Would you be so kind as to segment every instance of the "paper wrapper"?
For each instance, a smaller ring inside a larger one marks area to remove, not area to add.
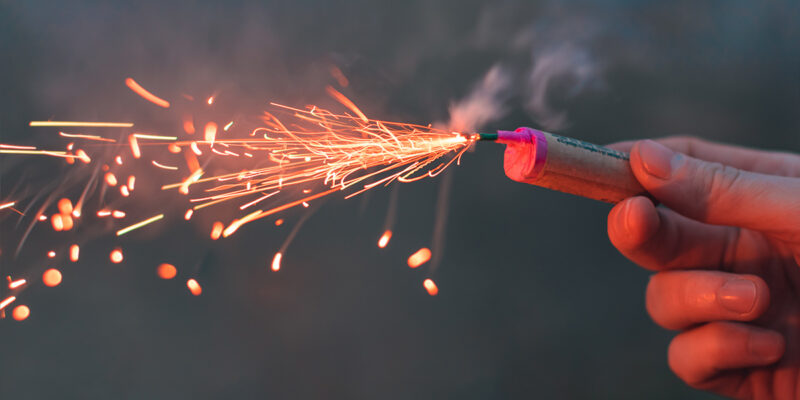
[[[504,166],[507,176],[513,180],[611,203],[616,203],[628,197],[648,194],[635,178],[630,167],[628,154],[582,141],[523,127],[513,131],[499,131],[497,141],[507,145],[504,160]]]

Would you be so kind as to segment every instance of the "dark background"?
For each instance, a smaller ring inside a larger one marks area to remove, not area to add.
[[[651,324],[644,309],[643,292],[649,275],[621,257],[607,241],[605,223],[608,205],[512,182],[502,175],[502,147],[480,143],[452,173],[446,244],[439,267],[407,268],[405,257],[432,241],[438,180],[400,186],[396,232],[387,250],[374,246],[382,230],[390,190],[379,190],[360,200],[330,199],[307,223],[288,250],[279,274],[266,269],[299,213],[287,212],[287,225],[251,224],[226,241],[210,242],[207,227],[168,223],[128,239],[124,264],[111,266],[106,257],[114,242],[107,235],[84,242],[81,263],[63,266],[64,283],[56,288],[31,287],[20,298],[33,312],[27,321],[0,320],[0,398],[462,398],[710,398],[683,385],[666,366],[666,348],[671,335]],[[46,143],[54,133],[26,127],[30,119],[165,120],[175,117],[142,102],[122,85],[128,75],[167,99],[191,92],[201,98],[217,92],[220,107],[255,113],[270,99],[294,105],[323,101],[328,65],[339,65],[353,84],[346,91],[369,116],[421,123],[447,120],[449,102],[463,97],[490,66],[499,61],[517,71],[517,91],[508,101],[509,113],[486,129],[511,129],[520,125],[549,126],[526,106],[525,73],[540,56],[566,42],[585,52],[595,68],[586,85],[576,86],[574,77],[555,74],[547,95],[554,109],[569,116],[557,132],[597,143],[684,133],[748,146],[796,151],[800,148],[800,18],[797,1],[632,1],[572,2],[412,0],[408,1],[182,2],[0,1],[0,137],[4,143]],[[20,228],[10,219],[2,220],[2,274],[36,274],[50,243],[31,240],[17,259],[12,256]],[[31,171],[62,164],[3,156],[2,200]],[[155,278],[154,266],[166,260],[178,265],[179,279],[165,281]],[[203,296],[189,296],[183,282],[195,275],[204,287]],[[420,284],[429,275],[437,281],[441,294],[430,298]]]

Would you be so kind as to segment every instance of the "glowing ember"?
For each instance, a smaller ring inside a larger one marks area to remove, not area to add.
[[[131,175],[130,177],[129,175],[127,182],[127,186],[130,191],[133,191],[135,187],[135,176]]]
[[[192,118],[192,117],[188,115],[184,117],[183,126],[185,132],[190,135],[195,133],[195,130]]]
[[[430,279],[425,279],[423,283],[424,286],[428,293],[432,296],[436,296],[438,293],[438,288],[434,281]]]
[[[60,271],[56,269],[52,268],[45,271],[42,278],[45,285],[49,287],[54,287],[60,284],[62,280],[62,275]]]
[[[54,214],[51,218],[51,222],[54,230],[56,231],[60,231],[64,230],[64,223],[63,218],[61,214]]]
[[[61,214],[71,214],[73,210],[73,205],[71,201],[67,198],[61,198],[58,203],[57,206]]]
[[[110,186],[116,186],[118,182],[115,175],[111,172],[107,172],[105,175],[105,182]]]
[[[24,279],[17,279],[19,280],[10,281],[8,285],[8,288],[12,290],[20,287],[26,284],[27,281]]]
[[[190,220],[193,214],[194,210],[192,209],[188,209],[185,214],[184,217],[185,220]]]
[[[79,259],[80,248],[78,244],[74,244],[70,246],[70,260],[73,262],[77,262]]]
[[[125,82],[128,87],[136,93],[145,99],[161,107],[166,108],[170,107],[170,103],[154,95],[142,87],[136,82],[131,78],[126,78]]]
[[[225,227],[223,223],[218,221],[212,225],[212,229],[210,235],[210,236],[212,240],[216,240],[220,238],[222,234]]]
[[[51,252],[50,250],[47,254],[47,256],[50,258],[55,258],[56,254],[56,252],[51,250]]]
[[[198,296],[202,293],[202,289],[200,285],[194,278],[187,280],[187,286],[190,291],[194,296]]]
[[[111,212],[112,217],[115,218],[120,219],[125,217],[126,216],[125,212],[119,210],[115,210]]]
[[[214,96],[212,96],[208,98],[207,103],[208,105],[212,105],[214,101]]]
[[[166,263],[162,263],[162,264],[158,266],[157,271],[158,276],[162,279],[168,280],[174,278],[177,274],[177,269],[171,264]]]
[[[118,249],[115,249],[111,252],[109,257],[111,262],[114,263],[121,263],[123,260],[123,254],[121,250],[122,249],[116,248]]]
[[[281,226],[284,222],[284,220],[282,219],[278,219],[275,221],[275,225],[277,226]]]
[[[213,122],[208,122],[205,127],[205,132],[204,137],[205,141],[209,143],[213,147],[215,141],[217,129],[217,124]]]
[[[14,308],[12,312],[12,316],[15,320],[20,321],[22,321],[28,318],[30,314],[30,308],[24,305],[19,305]]]
[[[130,193],[127,186],[123,185],[121,186],[120,187],[120,193],[123,197],[127,197],[131,194]]]
[[[16,202],[12,202],[14,201],[6,203],[0,205],[0,209],[10,208],[14,206]]]
[[[117,236],[121,236],[129,232],[142,227],[159,220],[163,218],[165,214],[160,214],[155,216],[134,224],[125,228],[121,229],[117,231]]]
[[[271,266],[271,270],[276,272],[280,270],[281,266],[282,253],[278,252],[279,253],[276,253],[272,261]]]
[[[422,248],[413,254],[408,258],[408,266],[412,268],[416,268],[420,266],[431,259],[431,251],[427,248]]]
[[[16,298],[15,296],[11,296],[1,301],[0,302],[0,310],[2,310],[8,306],[10,304],[16,300]]]
[[[381,248],[385,248],[387,245],[392,236],[392,231],[390,230],[386,230],[380,238],[378,242],[378,247]]]
[[[135,125],[132,123],[106,122],[86,122],[64,121],[31,121],[28,126],[37,127],[132,127]]]
[[[131,152],[134,158],[137,159],[141,158],[141,150],[139,146],[137,138],[135,134],[131,134],[129,137],[129,145],[131,149]]]

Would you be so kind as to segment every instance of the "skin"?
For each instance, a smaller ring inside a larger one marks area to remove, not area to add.
[[[643,268],[654,271],[646,290],[646,307],[651,318],[660,326],[678,332],[667,349],[669,366],[678,377],[692,387],[735,398],[758,399],[800,399],[800,208],[800,155],[759,151],[712,143],[692,138],[676,137],[650,141],[618,143],[609,147],[631,152],[631,167],[637,179],[661,205],[656,206],[646,197],[629,198],[616,205],[608,215],[608,234],[613,245],[625,256]]]

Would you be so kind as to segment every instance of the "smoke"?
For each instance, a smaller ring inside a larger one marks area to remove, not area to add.
[[[467,96],[461,100],[453,103],[449,106],[450,116],[449,130],[460,132],[472,132],[488,123],[503,117],[507,111],[506,102],[510,95],[509,90],[512,79],[508,71],[504,70],[500,65],[496,63],[486,74]]]

